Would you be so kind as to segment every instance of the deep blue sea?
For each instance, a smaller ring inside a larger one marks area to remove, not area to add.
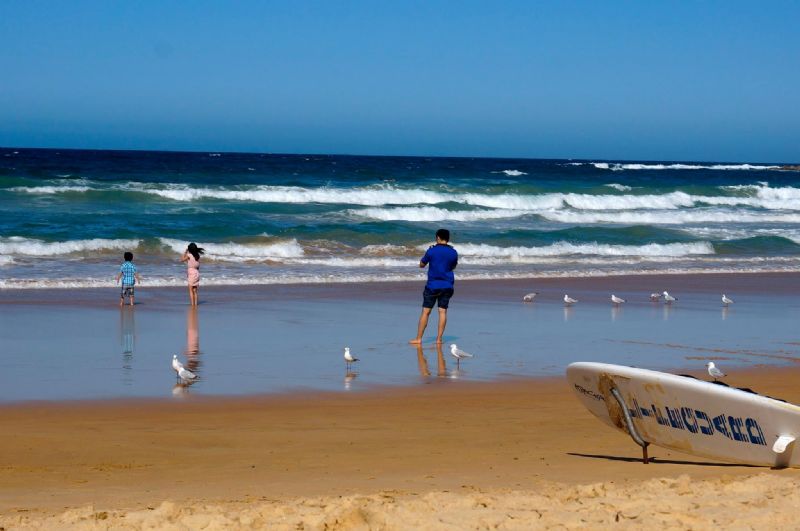
[[[778,164],[394,157],[65,150],[0,148],[0,289],[112,286],[124,251],[131,250],[146,285],[183,285],[186,271],[178,259],[190,240],[207,249],[201,268],[204,285],[316,282],[374,282],[422,278],[417,263],[438,227],[448,227],[461,258],[458,278],[496,278],[729,271],[800,271],[800,172],[783,170]]]

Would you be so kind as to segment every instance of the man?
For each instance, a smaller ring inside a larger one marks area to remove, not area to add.
[[[445,229],[439,229],[436,233],[436,244],[430,247],[420,261],[419,267],[424,268],[428,265],[428,279],[423,292],[423,307],[418,326],[418,332],[416,338],[410,341],[411,344],[421,344],[423,335],[426,328],[430,314],[435,304],[438,304],[439,321],[436,343],[441,345],[447,319],[447,309],[449,305],[449,301],[454,292],[454,275],[453,271],[457,266],[458,254],[454,248],[449,245],[450,233]]]

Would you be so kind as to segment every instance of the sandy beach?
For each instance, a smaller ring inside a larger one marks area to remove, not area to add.
[[[225,351],[208,339],[216,329],[246,331],[248,315],[271,315],[275,306],[285,310],[277,329],[319,304],[325,313],[341,307],[338,319],[355,311],[377,327],[364,336],[381,347],[365,353],[374,358],[342,389],[343,367],[336,352],[335,386],[243,393],[221,387],[206,393],[201,384],[177,401],[159,348],[151,351],[148,341],[161,344],[174,335],[191,349],[193,323],[170,289],[143,293],[135,314],[142,323],[128,363],[146,363],[141,370],[85,365],[108,380],[119,370],[134,389],[142,381],[156,380],[161,388],[130,399],[123,392],[103,398],[53,385],[59,398],[33,402],[11,392],[0,409],[0,526],[4,528],[210,528],[343,529],[601,527],[612,524],[688,527],[735,524],[740,527],[790,526],[797,503],[798,472],[714,462],[652,447],[653,464],[640,464],[639,449],[627,436],[607,428],[581,407],[564,381],[562,367],[575,359],[571,353],[550,361],[556,376],[530,365],[521,354],[505,373],[490,372],[491,355],[477,356],[462,374],[447,359],[439,363],[430,343],[419,356],[402,335],[389,342],[377,339],[402,318],[413,324],[418,294],[407,285],[387,284],[381,293],[389,301],[363,302],[364,292],[350,286],[279,286],[245,290],[211,289],[201,292],[207,302],[198,309],[204,378],[225,378],[226,355],[247,364],[246,356]],[[715,323],[728,324],[760,312],[769,320],[796,307],[783,291],[798,283],[798,275],[700,275],[696,276],[536,280],[542,299],[534,309],[515,299],[532,281],[462,282],[452,328],[453,338],[477,344],[484,321],[505,315],[510,338],[491,337],[500,351],[515,356],[508,345],[528,341],[512,331],[551,318],[585,337],[579,345],[588,357],[614,356],[617,350],[652,353],[639,366],[656,363],[703,377],[702,360],[710,357],[732,369],[728,381],[800,403],[797,342],[788,329],[778,334],[748,330],[725,343],[702,339],[703,328]],[[0,310],[16,319],[67,312],[85,319],[119,315],[97,291],[78,290],[56,303],[39,291],[3,291]],[[639,300],[609,320],[606,291],[622,284],[629,293],[646,293],[651,285],[676,285],[682,302],[669,312]],[[725,316],[714,301],[721,287],[733,284],[750,308]],[[308,366],[325,362],[291,339],[269,336]],[[567,289],[579,295],[583,305],[570,317],[550,298]],[[38,383],[19,375],[5,389],[47,393],[50,375]],[[659,325],[671,341],[639,341],[633,330]],[[78,356],[74,345],[93,345],[64,326],[65,355]],[[37,341],[16,342],[9,325],[2,335],[13,351]],[[270,357],[268,365],[289,373],[293,362]],[[94,378],[76,379],[68,373],[67,385],[92,387]],[[305,324],[313,323],[330,342],[330,331],[307,312]],[[88,336],[101,343],[105,332],[100,327]],[[542,339],[557,354],[555,334]],[[609,333],[615,341],[600,342],[594,333]],[[373,367],[384,363],[408,377]],[[327,369],[310,370],[324,382]],[[347,334],[356,334],[357,327],[344,321]],[[30,340],[31,330],[16,330]],[[231,380],[248,378],[233,371]]]
[[[735,524],[741,528],[791,524],[796,513],[800,477],[797,470],[776,470],[714,462],[653,448],[654,463],[644,466],[638,459],[640,450],[624,435],[603,426],[579,405],[561,378],[391,389],[359,394],[325,394],[238,398],[169,403],[154,401],[20,405],[0,409],[0,421],[7,435],[0,442],[0,525],[6,528],[194,528],[251,527],[328,529],[505,528],[604,526],[619,522],[637,527],[652,525],[686,527]],[[796,384],[798,370],[763,370],[732,374],[731,382],[745,382],[796,402],[800,400]]]

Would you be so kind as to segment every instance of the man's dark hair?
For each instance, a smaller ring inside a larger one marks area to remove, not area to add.
[[[133,254],[130,252],[125,252],[124,255],[124,260],[127,261],[132,261],[133,257]]]
[[[446,242],[449,242],[450,238],[450,234],[449,230],[445,229],[438,229],[436,233],[436,237]]]

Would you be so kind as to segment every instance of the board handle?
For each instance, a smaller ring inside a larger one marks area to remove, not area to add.
[[[643,456],[642,460],[644,464],[648,464],[649,460],[647,450],[649,443],[647,442],[641,437],[632,421],[629,410],[621,394],[616,387],[611,387],[610,392],[619,404],[623,414],[627,430],[632,439],[642,448]]]

